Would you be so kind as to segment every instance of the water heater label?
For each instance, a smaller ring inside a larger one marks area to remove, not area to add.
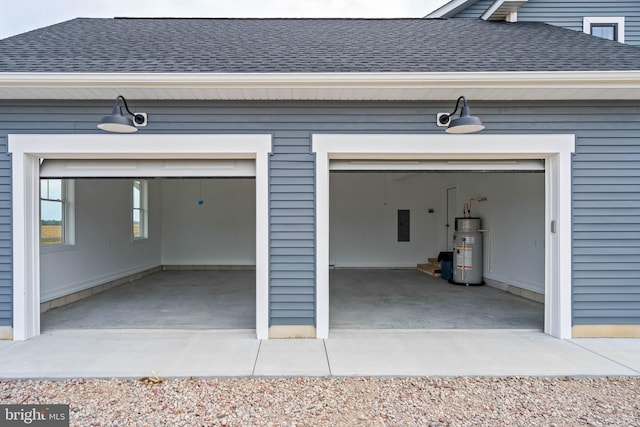
[[[456,268],[463,269],[472,269],[472,252],[473,247],[471,246],[460,245],[456,247]]]

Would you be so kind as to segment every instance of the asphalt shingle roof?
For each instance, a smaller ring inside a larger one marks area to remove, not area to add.
[[[79,18],[23,34],[0,40],[0,72],[23,72],[182,73],[397,72],[590,71],[640,70],[640,48],[601,39],[578,32],[539,23],[486,22],[478,19],[239,19],[123,18],[109,19]]]

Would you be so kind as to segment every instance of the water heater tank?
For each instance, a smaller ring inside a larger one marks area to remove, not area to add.
[[[453,276],[450,282],[454,284],[467,285],[484,285],[483,276],[483,237],[480,231],[481,227],[480,218],[463,217],[461,218],[455,218],[454,244],[453,259]]]

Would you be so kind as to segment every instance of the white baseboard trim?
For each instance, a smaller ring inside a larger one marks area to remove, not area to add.
[[[142,265],[112,273],[107,275],[95,277],[88,280],[74,283],[66,286],[62,288],[58,288],[50,291],[41,291],[41,302],[49,301],[60,298],[114,281],[116,281],[126,277],[147,271],[152,269],[161,267],[161,264],[155,263],[149,263],[151,264]]]
[[[152,268],[123,276],[116,279],[101,283],[88,288],[46,301],[41,302],[40,307],[40,312],[43,313],[51,309],[63,306],[97,294],[144,277],[161,271],[161,266],[157,266]]]
[[[177,265],[174,264],[170,265],[163,265],[162,268],[163,271],[256,271],[256,265],[234,265],[236,264],[228,265],[204,265],[195,264],[197,265],[177,264]]]
[[[519,286],[498,281],[485,277],[484,279],[486,284],[491,287],[496,288],[509,293],[531,300],[540,303],[545,303],[545,298],[544,294],[536,292],[526,289],[519,287]]]

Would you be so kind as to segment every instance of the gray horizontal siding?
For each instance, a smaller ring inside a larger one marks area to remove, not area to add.
[[[292,133],[286,134],[274,133],[272,153],[270,160],[270,320],[270,325],[285,325],[290,324],[315,325],[316,300],[315,295],[315,158],[311,153],[309,133]]]
[[[530,0],[518,10],[518,21],[545,22],[549,24],[583,32],[583,17],[625,17],[625,44],[640,45],[640,0],[612,0],[608,1],[568,0]],[[493,0],[481,0],[455,16],[461,18],[479,18],[493,2]]]
[[[505,134],[516,133],[569,133],[577,135],[577,151],[573,159],[573,324],[640,324],[640,261],[640,121],[640,106],[631,102],[590,102],[585,104],[565,102],[500,102],[483,103],[470,100],[473,113],[481,117],[487,126],[485,133]],[[433,122],[436,112],[450,109],[450,103],[346,102],[138,102],[131,100],[132,108],[149,113],[150,124],[143,133],[273,133],[273,153],[270,158],[270,321],[272,325],[313,324],[315,317],[315,219],[314,156],[310,151],[310,134],[315,133],[443,133]],[[95,122],[111,108],[111,101],[79,103],[69,102],[25,102],[0,103],[0,287],[0,325],[11,324],[11,210],[9,158],[6,154],[6,133],[98,133]]]

